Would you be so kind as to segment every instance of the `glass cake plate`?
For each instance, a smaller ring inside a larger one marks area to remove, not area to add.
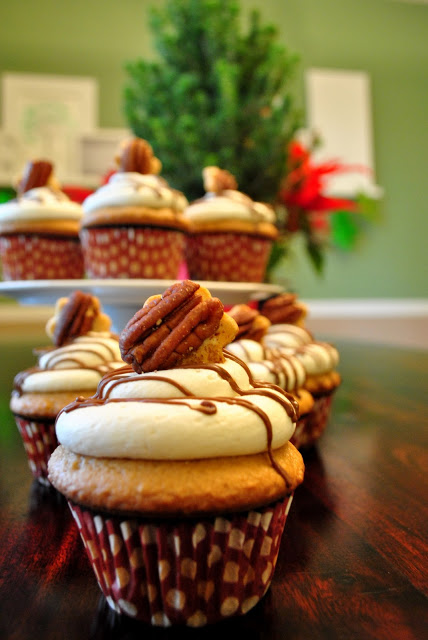
[[[97,296],[101,302],[105,312],[111,317],[114,331],[120,332],[128,321],[141,307],[146,299],[153,295],[160,294],[177,280],[141,279],[78,279],[76,280],[36,280],[8,281],[0,282],[0,295],[10,297],[16,300],[22,305],[54,305],[58,297],[67,296],[77,289]],[[205,287],[226,306],[248,302],[265,298],[283,292],[283,287],[279,285],[259,283],[200,281],[201,286]]]

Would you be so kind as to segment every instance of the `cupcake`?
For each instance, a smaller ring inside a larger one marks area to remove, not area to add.
[[[303,479],[304,467],[301,455],[289,441],[295,427],[297,403],[276,385],[255,383],[245,363],[222,350],[235,336],[238,326],[224,311],[222,303],[193,281],[175,283],[160,296],[150,297],[120,335],[122,358],[131,365],[103,377],[93,398],[77,400],[63,409],[57,419],[58,447],[49,460],[49,478],[53,485],[67,498],[98,581],[111,609],[157,626],[184,625],[198,627],[249,611],[263,597],[272,580],[283,529],[294,491]]]
[[[53,175],[53,164],[43,160],[28,162],[22,177],[17,186],[17,198],[0,205],[0,253],[4,280],[63,279],[81,279],[84,272],[82,251],[79,239],[79,228],[82,210],[80,205],[72,201],[61,190]]]
[[[186,244],[186,259],[190,277],[198,280],[221,281],[258,282],[263,281],[273,241],[277,236],[278,232],[275,226],[275,214],[270,206],[257,202],[237,190],[237,184],[233,176],[228,172],[215,167],[208,167],[203,170],[205,196],[191,204],[185,209],[185,214],[190,224],[190,230]]]
[[[298,358],[284,349],[270,348],[262,345],[263,339],[270,326],[270,321],[256,310],[243,304],[232,307],[228,313],[234,318],[238,325],[239,329],[235,340],[227,346],[227,351],[238,357],[246,363],[254,379],[275,384],[291,394],[299,405],[298,418],[295,431],[290,440],[298,449],[302,443],[302,432],[305,432],[307,420],[314,407],[314,399],[310,392],[304,388],[306,381],[306,370]]]
[[[341,377],[337,369],[339,361],[339,353],[335,346],[329,343],[315,340],[313,336],[307,329],[291,324],[281,323],[276,325],[271,325],[263,339],[264,346],[271,350],[292,354],[301,362],[306,372],[306,380],[303,387],[314,397],[314,406],[296,430],[294,436],[294,442],[298,448],[311,446],[317,441],[324,431],[330,418],[332,401],[334,394],[341,382]]]
[[[132,138],[121,145],[117,159],[118,171],[112,174],[107,183],[83,201],[84,214],[80,232],[87,275],[91,278],[139,278],[176,279],[183,257],[184,233],[189,228],[182,212],[188,201],[182,193],[169,187],[166,181],[157,175],[162,167],[160,161],[154,157],[151,146],[142,139]]]
[[[110,370],[123,366],[117,336],[109,332],[110,319],[102,312],[97,298],[76,290],[69,298],[60,298],[56,304],[55,315],[48,321],[46,329],[55,346],[35,350],[38,357],[38,365],[19,373],[15,377],[10,406],[23,440],[31,472],[35,478],[47,483],[47,462],[52,452],[58,444],[55,432],[55,420],[59,411],[77,397],[93,395],[102,376]]]
[[[298,300],[297,295],[290,293],[282,293],[277,295],[272,296],[265,300],[258,302],[258,309],[262,315],[268,319],[272,325],[286,324],[304,327],[307,314],[307,306]],[[275,329],[270,330],[274,331]]]

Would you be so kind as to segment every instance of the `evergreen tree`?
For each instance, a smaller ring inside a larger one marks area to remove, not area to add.
[[[250,14],[247,33],[241,34],[240,3],[233,0],[167,0],[161,9],[150,9],[150,24],[158,57],[157,61],[136,60],[126,65],[128,76],[124,94],[125,113],[129,124],[135,134],[149,141],[163,165],[162,174],[174,187],[183,191],[191,201],[203,194],[202,170],[205,166],[216,165],[229,171],[236,177],[239,189],[257,200],[274,201],[285,170],[287,145],[300,124],[300,115],[294,105],[290,90],[290,82],[298,59],[277,43],[277,31],[273,25],[262,25],[259,13],[255,10]]]

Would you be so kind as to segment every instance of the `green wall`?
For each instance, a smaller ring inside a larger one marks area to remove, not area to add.
[[[276,273],[277,279],[288,283],[306,298],[401,297],[428,297],[427,277],[428,269],[426,238],[428,234],[428,204],[423,188],[425,179],[428,142],[428,5],[388,0],[240,0],[244,17],[249,7],[258,7],[265,22],[275,22],[279,28],[281,40],[301,57],[297,90],[303,93],[303,70],[309,66],[368,71],[371,78],[376,176],[386,193],[382,204],[382,220],[369,228],[354,253],[329,255],[324,276],[320,278],[314,274],[301,248],[296,245],[293,258]],[[126,127],[121,110],[121,94],[125,76],[122,66],[126,60],[154,55],[146,20],[146,8],[154,3],[146,0],[78,0],[59,2],[52,0],[17,0],[2,4],[0,11],[0,72],[15,71],[95,76],[99,81],[100,97],[99,124],[104,127]]]

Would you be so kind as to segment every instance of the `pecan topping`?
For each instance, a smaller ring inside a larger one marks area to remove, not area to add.
[[[72,341],[74,339],[89,332],[93,328],[94,322],[100,311],[100,306],[98,300],[94,296],[78,291],[74,291],[68,299],[61,299],[61,308],[55,320],[53,334],[53,339],[56,346],[61,346]]]
[[[306,316],[306,308],[303,304],[296,302],[297,298],[296,294],[287,293],[283,293],[259,303],[259,307],[260,313],[268,318],[272,324],[278,324],[282,323],[293,324],[301,324]]]
[[[214,166],[206,167],[203,171],[204,188],[206,192],[210,192],[219,193],[225,190],[237,190],[237,182],[233,175],[227,171]]]
[[[150,299],[134,316],[128,323],[121,334],[119,343],[123,360],[132,366],[137,373],[169,368],[182,362],[186,355],[198,349],[204,341],[215,334],[223,317],[223,304],[216,298],[206,298],[196,293],[201,286],[188,280],[173,285],[166,290],[162,296]]]
[[[143,174],[158,174],[161,169],[161,163],[153,154],[152,146],[144,140],[139,138],[132,138],[121,143],[119,151],[115,159],[120,171],[125,172],[135,172]]]
[[[22,177],[17,185],[17,190],[19,194],[21,194],[34,188],[46,186],[48,183],[53,170],[53,166],[50,162],[42,160],[28,162],[26,166]]]
[[[260,314],[258,310],[252,308],[244,304],[239,304],[231,308],[227,313],[234,319],[238,326],[238,332],[235,339],[250,339],[261,343],[261,341],[271,323],[268,319]]]

